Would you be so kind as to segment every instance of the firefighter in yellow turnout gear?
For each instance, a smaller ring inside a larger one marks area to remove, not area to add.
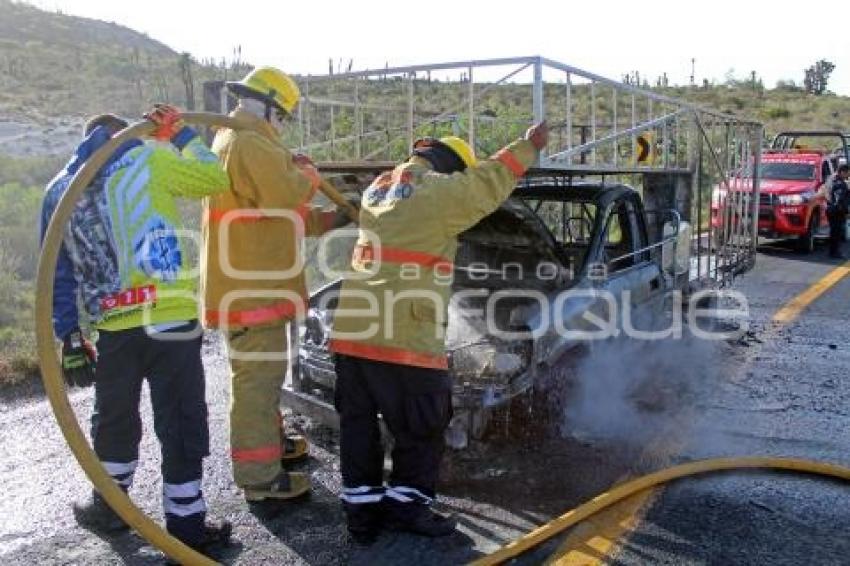
[[[231,452],[235,483],[244,490],[247,501],[291,499],[309,492],[309,477],[303,473],[285,471],[283,465],[306,457],[307,445],[303,437],[285,435],[279,407],[280,392],[288,364],[287,324],[304,310],[306,287],[299,256],[300,240],[305,235],[318,235],[337,225],[348,223],[343,214],[323,212],[310,204],[320,182],[316,168],[304,156],[293,156],[279,139],[284,123],[298,103],[300,93],[294,81],[279,70],[265,67],[253,70],[241,81],[227,84],[240,101],[232,115],[244,128],[219,130],[212,149],[219,157],[231,181],[232,191],[211,197],[205,205],[203,229],[202,289],[205,326],[224,330],[232,374],[231,423]]]
[[[444,536],[454,531],[454,521],[431,511],[444,444],[443,436],[452,414],[451,386],[444,343],[452,266],[457,249],[457,236],[499,207],[549,139],[545,123],[530,127],[524,139],[514,142],[484,162],[477,162],[471,148],[459,138],[425,139],[414,144],[413,156],[390,172],[380,175],[362,195],[360,218],[360,232],[352,260],[352,274],[342,285],[329,348],[336,354],[335,406],[340,416],[343,489],[342,498],[350,533],[357,542],[372,542],[381,527],[412,532],[427,536]],[[386,487],[383,480],[383,457],[377,416],[380,412],[393,437],[393,468]]]

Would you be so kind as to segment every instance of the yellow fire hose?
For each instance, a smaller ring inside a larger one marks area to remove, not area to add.
[[[344,198],[330,182],[323,178],[321,178],[319,188],[329,199],[341,209],[345,210],[350,219],[355,223],[359,223],[359,210]]]
[[[469,566],[489,566],[503,563],[540,544],[602,510],[641,491],[682,477],[720,471],[759,468],[791,471],[822,475],[850,481],[850,468],[837,465],[793,458],[767,457],[734,457],[702,460],[675,466],[637,478],[615,487],[510,543],[493,553],[472,562]]]
[[[188,565],[208,566],[216,563],[185,545],[170,535],[138,509],[106,472],[93,451],[81,429],[68,399],[62,372],[55,348],[52,323],[53,284],[58,254],[66,225],[76,202],[99,170],[118,147],[126,141],[150,134],[154,126],[148,121],[133,124],[116,135],[93,155],[75,175],[68,189],[59,202],[47,229],[38,266],[35,313],[37,346],[42,376],[47,394],[59,426],[71,450],[93,485],[103,496],[109,505],[136,531],[144,538],[173,559]],[[184,113],[185,122],[201,125],[237,128],[239,123],[222,115],[206,113]],[[334,203],[348,211],[356,222],[356,211],[332,185],[324,180],[320,188]]]
[[[122,519],[144,538],[173,559],[191,566],[210,566],[216,563],[188,547],[170,535],[138,509],[105,471],[82,431],[68,399],[61,368],[54,345],[52,320],[53,283],[58,255],[65,228],[77,200],[112,153],[125,141],[149,134],[154,126],[148,122],[141,122],[130,126],[115,136],[91,157],[77,173],[57,206],[46,232],[38,267],[36,299],[36,332],[38,352],[44,385],[56,418],[70,448],[93,485]],[[704,460],[676,466],[638,478],[616,487],[511,543],[494,553],[473,562],[477,566],[502,563],[543,542],[601,510],[645,489],[682,477],[715,471],[750,468],[768,468],[803,472],[835,477],[850,481],[850,469],[836,465],[791,458],[746,457]],[[183,119],[192,124],[237,128],[237,123],[228,117],[206,113],[185,113]],[[344,208],[356,221],[356,210],[325,180],[320,188],[337,205]]]

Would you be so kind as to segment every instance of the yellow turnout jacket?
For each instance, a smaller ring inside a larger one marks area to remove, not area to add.
[[[297,166],[269,123],[243,110],[236,110],[230,116],[242,123],[243,128],[219,130],[212,145],[230,179],[232,190],[209,198],[205,203],[202,230],[201,286],[205,325],[209,327],[241,327],[274,324],[291,318],[303,309],[306,289],[299,251],[301,238],[305,235],[318,235],[326,231],[328,216],[310,204],[320,182],[314,171],[303,170]],[[302,221],[294,220],[296,214]]]
[[[537,151],[530,142],[520,139],[474,167],[449,175],[437,173],[417,161],[404,163],[378,177],[362,195],[359,236],[352,259],[352,272],[342,285],[330,346],[333,352],[369,359],[427,368],[446,369],[445,336],[452,267],[457,249],[457,236],[494,211],[512,192],[517,180],[536,159]]]

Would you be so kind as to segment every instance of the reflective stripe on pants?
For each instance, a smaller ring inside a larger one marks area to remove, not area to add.
[[[131,484],[138,457],[138,447],[142,432],[139,405],[143,379],[148,379],[154,418],[154,428],[161,445],[162,458],[163,500],[167,531],[182,541],[193,545],[202,539],[205,507],[201,490],[202,462],[208,451],[207,410],[205,400],[205,381],[201,353],[201,335],[185,339],[162,339],[167,333],[186,334],[198,323],[194,322],[151,336],[142,328],[113,331],[100,331],[97,345],[99,352],[95,388],[95,411],[92,417],[92,433],[95,450],[108,473],[125,489]]]
[[[372,494],[403,503],[430,503],[435,493],[444,446],[443,435],[452,415],[451,396],[451,379],[446,371],[379,362],[346,355],[337,355],[335,367],[337,375],[335,394],[335,407],[340,416],[340,465],[343,484],[343,501],[350,505],[373,503]],[[394,438],[392,455],[393,465],[387,488],[382,493],[384,452],[378,426],[379,412]]]

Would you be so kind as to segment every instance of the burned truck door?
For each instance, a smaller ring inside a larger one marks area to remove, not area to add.
[[[599,271],[605,274],[601,287],[611,294],[617,306],[617,327],[622,328],[624,316],[628,317],[629,326],[641,330],[648,330],[655,327],[664,304],[663,298],[665,285],[660,266],[653,258],[653,249],[649,247],[645,219],[639,197],[635,194],[627,194],[611,204],[604,225],[603,244],[599,249],[601,253]]]

